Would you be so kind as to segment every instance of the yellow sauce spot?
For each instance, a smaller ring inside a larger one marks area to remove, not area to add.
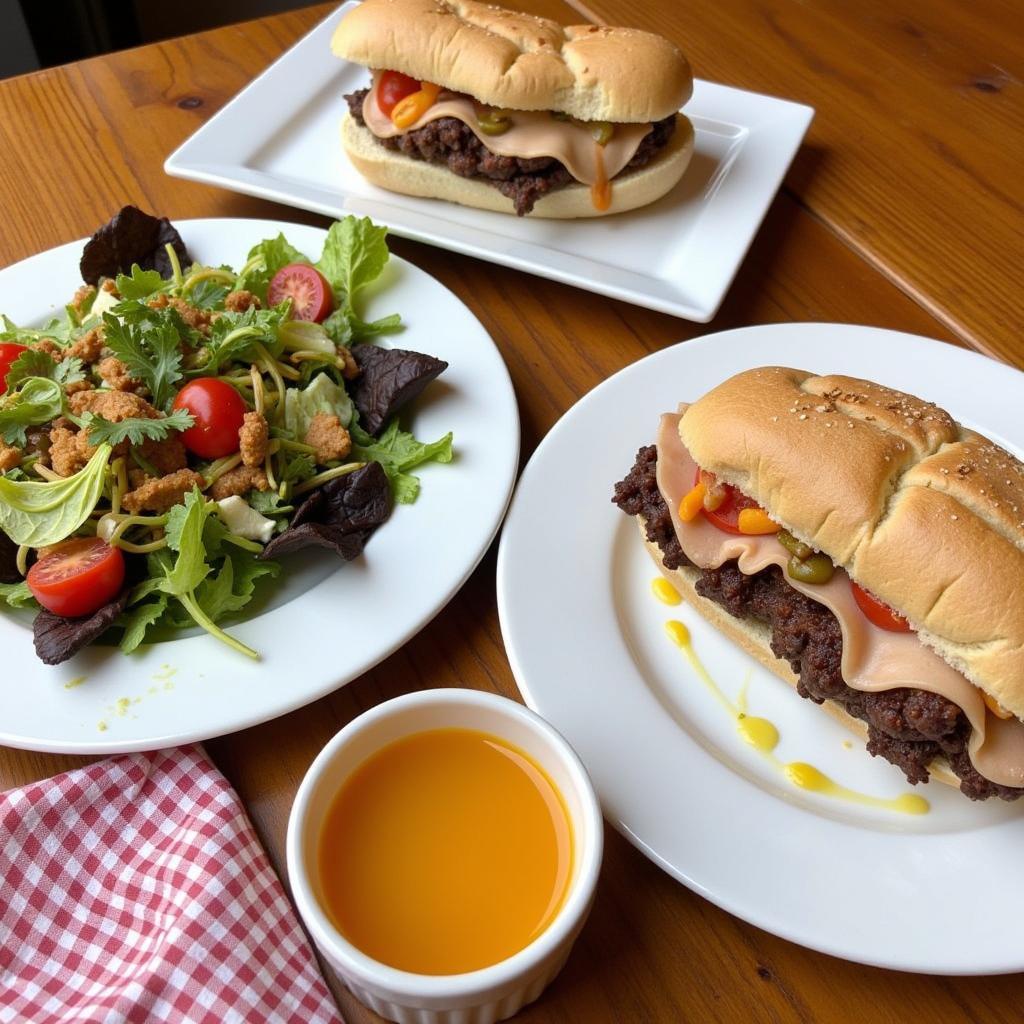
[[[675,606],[681,603],[681,598],[678,592],[669,581],[662,577],[658,577],[652,581],[651,588],[654,595],[658,600],[667,605]]]
[[[157,682],[166,682],[179,672],[177,669],[167,664],[161,665],[161,672],[154,674],[151,678]]]
[[[757,749],[763,752],[770,752],[776,748],[780,738],[779,733],[774,724],[764,718],[741,715],[737,722],[737,730],[744,740]]]
[[[773,723],[766,719],[746,714],[746,697],[749,675],[740,690],[735,704],[723,693],[693,650],[691,632],[684,622],[669,619],[665,624],[665,631],[674,644],[682,650],[694,671],[718,702],[736,722],[736,729],[743,739],[780,768],[792,784],[808,791],[818,792],[833,798],[907,814],[918,815],[930,812],[930,804],[923,797],[907,793],[895,798],[872,797],[838,784],[812,765],[802,762],[783,763],[773,753],[780,740],[779,732]],[[851,747],[850,741],[844,741],[844,746]]]
[[[848,788],[837,783],[812,765],[802,762],[792,762],[784,766],[785,774],[794,785],[800,788],[868,806],[884,808],[908,814],[925,814],[931,809],[927,800],[915,794],[905,794],[891,799],[870,796]]]
[[[126,697],[122,697],[116,701],[114,707],[117,715],[122,716],[126,715],[131,703],[130,699]]]
[[[848,750],[853,749],[853,745],[852,741],[847,739],[842,741],[843,747]]]
[[[691,635],[687,626],[683,623],[677,620],[669,620],[665,625],[665,629],[671,640],[680,648],[687,649],[691,643]]]
[[[82,675],[71,679],[64,683],[64,689],[72,689],[82,685],[87,681],[87,676]]]
[[[105,721],[101,721],[97,723],[97,727],[98,731],[103,732],[107,730],[108,726]]]

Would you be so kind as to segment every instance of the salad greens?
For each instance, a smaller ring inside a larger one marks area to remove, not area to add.
[[[86,521],[97,505],[107,480],[107,469],[112,451],[111,445],[101,444],[83,469],[69,477],[45,482],[29,480],[12,480],[0,473],[0,528],[15,544],[36,548],[52,545],[74,534]]]
[[[180,238],[146,261],[151,270],[132,262],[75,295],[62,314],[40,328],[19,327],[5,317],[0,322],[0,342],[19,352],[0,379],[0,529],[17,547],[18,570],[23,576],[39,550],[72,538],[98,538],[123,553],[128,571],[114,638],[125,653],[168,631],[198,625],[242,654],[259,656],[219,625],[245,609],[281,567],[262,556],[267,537],[282,538],[299,512],[306,531],[274,549],[300,548],[313,533],[319,488],[376,461],[385,504],[414,502],[421,486],[412,471],[430,461],[446,463],[452,460],[452,434],[424,443],[402,428],[396,415],[374,435],[362,427],[351,389],[361,371],[349,348],[402,328],[398,313],[368,323],[357,313],[359,299],[382,274],[389,258],[384,228],[350,216],[332,225],[316,262],[279,235],[252,246],[240,270],[190,263]],[[212,457],[196,450],[191,438],[202,419],[195,406],[181,406],[181,390],[213,381],[240,394],[247,414],[233,453]],[[277,272],[297,262],[315,267],[330,285],[334,309],[321,324],[296,318],[292,298],[267,308],[268,286]],[[34,590],[24,581],[0,584],[0,605],[32,608]],[[371,532],[353,518],[352,537],[336,548],[354,558]],[[93,237],[106,233],[104,260],[116,249],[116,217]],[[40,657],[57,662],[77,651],[73,637],[68,648]],[[132,212],[131,229],[146,234],[145,213]],[[228,498],[243,515],[228,514]]]

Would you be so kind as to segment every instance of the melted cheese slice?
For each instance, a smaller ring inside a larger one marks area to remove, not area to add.
[[[612,178],[622,170],[634,156],[642,140],[651,130],[652,123],[630,124],[616,123],[611,139],[603,146],[597,145],[589,129],[573,122],[556,120],[548,111],[514,111],[509,114],[511,126],[501,135],[488,135],[479,130],[475,102],[467,96],[442,92],[438,100],[414,123],[404,130],[396,128],[388,115],[381,112],[376,100],[379,75],[375,71],[372,87],[363,101],[363,117],[367,127],[377,138],[389,138],[419,129],[441,117],[454,117],[466,124],[490,151],[499,155],[526,159],[548,157],[559,160],[576,180],[591,186],[601,177],[600,161],[608,178]]]
[[[841,668],[844,681],[853,689],[870,692],[906,687],[937,693],[961,708],[973,728],[967,745],[971,762],[981,775],[993,782],[1010,787],[1024,787],[1024,724],[1017,718],[1001,719],[986,708],[979,689],[926,646],[912,633],[894,633],[873,625],[855,604],[847,573],[839,567],[828,584],[805,584],[786,577],[787,584],[830,610],[839,621],[843,640]],[[723,533],[702,515],[687,523],[678,516],[679,500],[692,489],[698,467],[678,435],[679,418],[687,406],[681,406],[678,412],[662,415],[657,438],[657,483],[668,506],[680,546],[689,559],[702,569],[716,568],[735,558],[741,571],[750,576],[774,564],[785,570],[790,555],[774,536],[740,536]]]

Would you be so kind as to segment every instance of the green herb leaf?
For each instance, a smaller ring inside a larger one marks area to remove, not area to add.
[[[143,299],[163,289],[166,283],[158,272],[154,270],[143,270],[138,264],[132,263],[130,275],[118,274],[116,278],[116,287],[123,299]]]
[[[453,456],[452,445],[453,435],[449,433],[433,443],[420,443],[411,433],[400,430],[397,418],[393,418],[377,440],[353,423],[349,427],[354,443],[351,458],[363,461],[375,460],[381,463],[390,481],[395,502],[410,503],[416,501],[420,488],[419,479],[408,471],[430,461],[449,464]]]
[[[61,415],[63,408],[63,393],[61,387],[56,381],[43,377],[34,376],[23,380],[18,390],[6,396],[0,409],[0,436],[6,444],[22,447],[27,443],[26,427],[47,423]]]
[[[280,475],[283,482],[300,482],[316,474],[316,465],[312,456],[305,453],[297,453],[288,458]]]
[[[145,383],[150,390],[152,403],[157,409],[166,410],[172,397],[174,386],[181,377],[181,364],[180,335],[172,321],[166,320],[133,325],[124,322],[109,312],[103,315],[105,327],[105,342],[115,356],[124,363],[130,376]]]
[[[270,280],[277,271],[286,265],[297,262],[308,263],[312,261],[289,244],[282,233],[275,238],[262,241],[250,250],[245,267],[234,287],[239,290],[247,290],[258,296],[263,304],[267,303],[267,287]]]
[[[228,615],[243,609],[253,598],[258,580],[263,577],[276,576],[281,569],[278,563],[257,560],[249,553],[237,549],[227,553],[218,572],[208,577],[196,591],[196,600],[212,621],[218,622]]]
[[[0,603],[4,603],[10,608],[38,607],[37,603],[24,580],[13,584],[0,584]]]
[[[163,616],[168,606],[168,595],[160,592],[153,601],[142,603],[124,612],[117,622],[125,629],[119,644],[121,651],[126,654],[133,652],[143,641],[147,630]]]
[[[102,444],[82,470],[67,478],[51,482],[17,481],[0,476],[0,527],[14,543],[38,548],[59,542],[78,529],[94,509],[101,495],[111,451],[110,445]]]
[[[387,228],[376,226],[368,217],[360,219],[349,216],[331,225],[321,258],[317,266],[335,290],[341,292],[347,304],[351,306],[357,293],[379,277],[390,257],[386,243]]]
[[[226,285],[210,278],[199,281],[188,294],[189,302],[198,308],[206,310],[212,310],[221,308],[228,293],[231,289]]]
[[[169,548],[179,554],[172,569],[167,572],[161,589],[174,596],[180,596],[194,590],[210,572],[210,567],[206,562],[206,550],[203,541],[203,530],[207,519],[211,513],[207,510],[205,500],[197,487],[185,496],[184,504],[174,505],[169,512],[165,530]]]
[[[136,417],[130,417],[114,423],[101,416],[90,412],[84,418],[89,434],[89,442],[94,445],[106,442],[113,446],[127,440],[133,445],[141,445],[145,439],[164,441],[173,431],[184,431],[193,426],[195,421],[187,410],[179,409],[162,418],[155,419]]]
[[[220,368],[231,362],[251,363],[254,358],[253,345],[261,342],[274,356],[280,352],[281,345],[278,339],[278,326],[281,320],[281,313],[275,310],[259,310],[251,308],[241,313],[225,312],[211,325],[209,339],[204,346],[206,357],[196,374],[205,376],[216,374]]]
[[[263,492],[256,490],[251,490],[245,497],[246,502],[256,511],[264,515],[280,514],[291,507],[283,501],[277,491],[271,490]],[[282,474],[282,479],[304,479],[315,472],[315,468],[309,456],[302,455],[297,457],[308,460],[308,471],[300,477],[289,477]],[[297,459],[293,459],[286,464],[285,474],[289,469]]]
[[[39,377],[53,380],[62,385],[78,382],[84,379],[83,365],[82,360],[72,357],[59,362],[55,360],[46,352],[28,349],[17,357],[11,365],[6,378],[7,391],[12,392],[25,380],[31,377]]]

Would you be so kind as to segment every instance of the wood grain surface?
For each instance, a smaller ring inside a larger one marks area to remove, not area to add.
[[[393,250],[433,274],[465,301],[493,336],[508,363],[521,406],[524,461],[549,428],[582,394],[631,361],[682,339],[738,325],[807,320],[866,322],[981,348],[1024,366],[1024,340],[1020,328],[1022,114],[1020,5],[991,0],[970,7],[951,0],[808,4],[790,0],[695,0],[683,9],[672,0],[592,0],[597,17],[659,29],[684,44],[699,76],[797,98],[819,108],[810,140],[776,200],[717,319],[701,327],[447,252],[394,238]],[[563,975],[519,1020],[533,1024],[722,1021],[1018,1022],[1024,997],[1021,977],[954,979],[907,975],[845,963],[777,939],[724,913],[673,881],[611,830],[595,909]],[[117,54],[0,83],[0,266],[89,232],[127,201],[171,217],[257,216],[323,224],[320,217],[164,176],[165,156],[331,8],[318,7]],[[207,743],[210,753],[241,795],[276,867],[284,877],[284,833],[291,802],[303,773],[327,739],[362,710],[399,693],[436,686],[464,685],[517,697],[496,618],[493,549],[456,598],[421,634],[376,669],[324,700],[272,722]],[[83,763],[83,759],[0,749],[0,790]],[[344,1016],[353,1024],[377,1020],[329,975]],[[580,17],[557,0],[532,0],[519,6],[570,21]],[[841,878],[837,886],[870,886],[870,879]]]

